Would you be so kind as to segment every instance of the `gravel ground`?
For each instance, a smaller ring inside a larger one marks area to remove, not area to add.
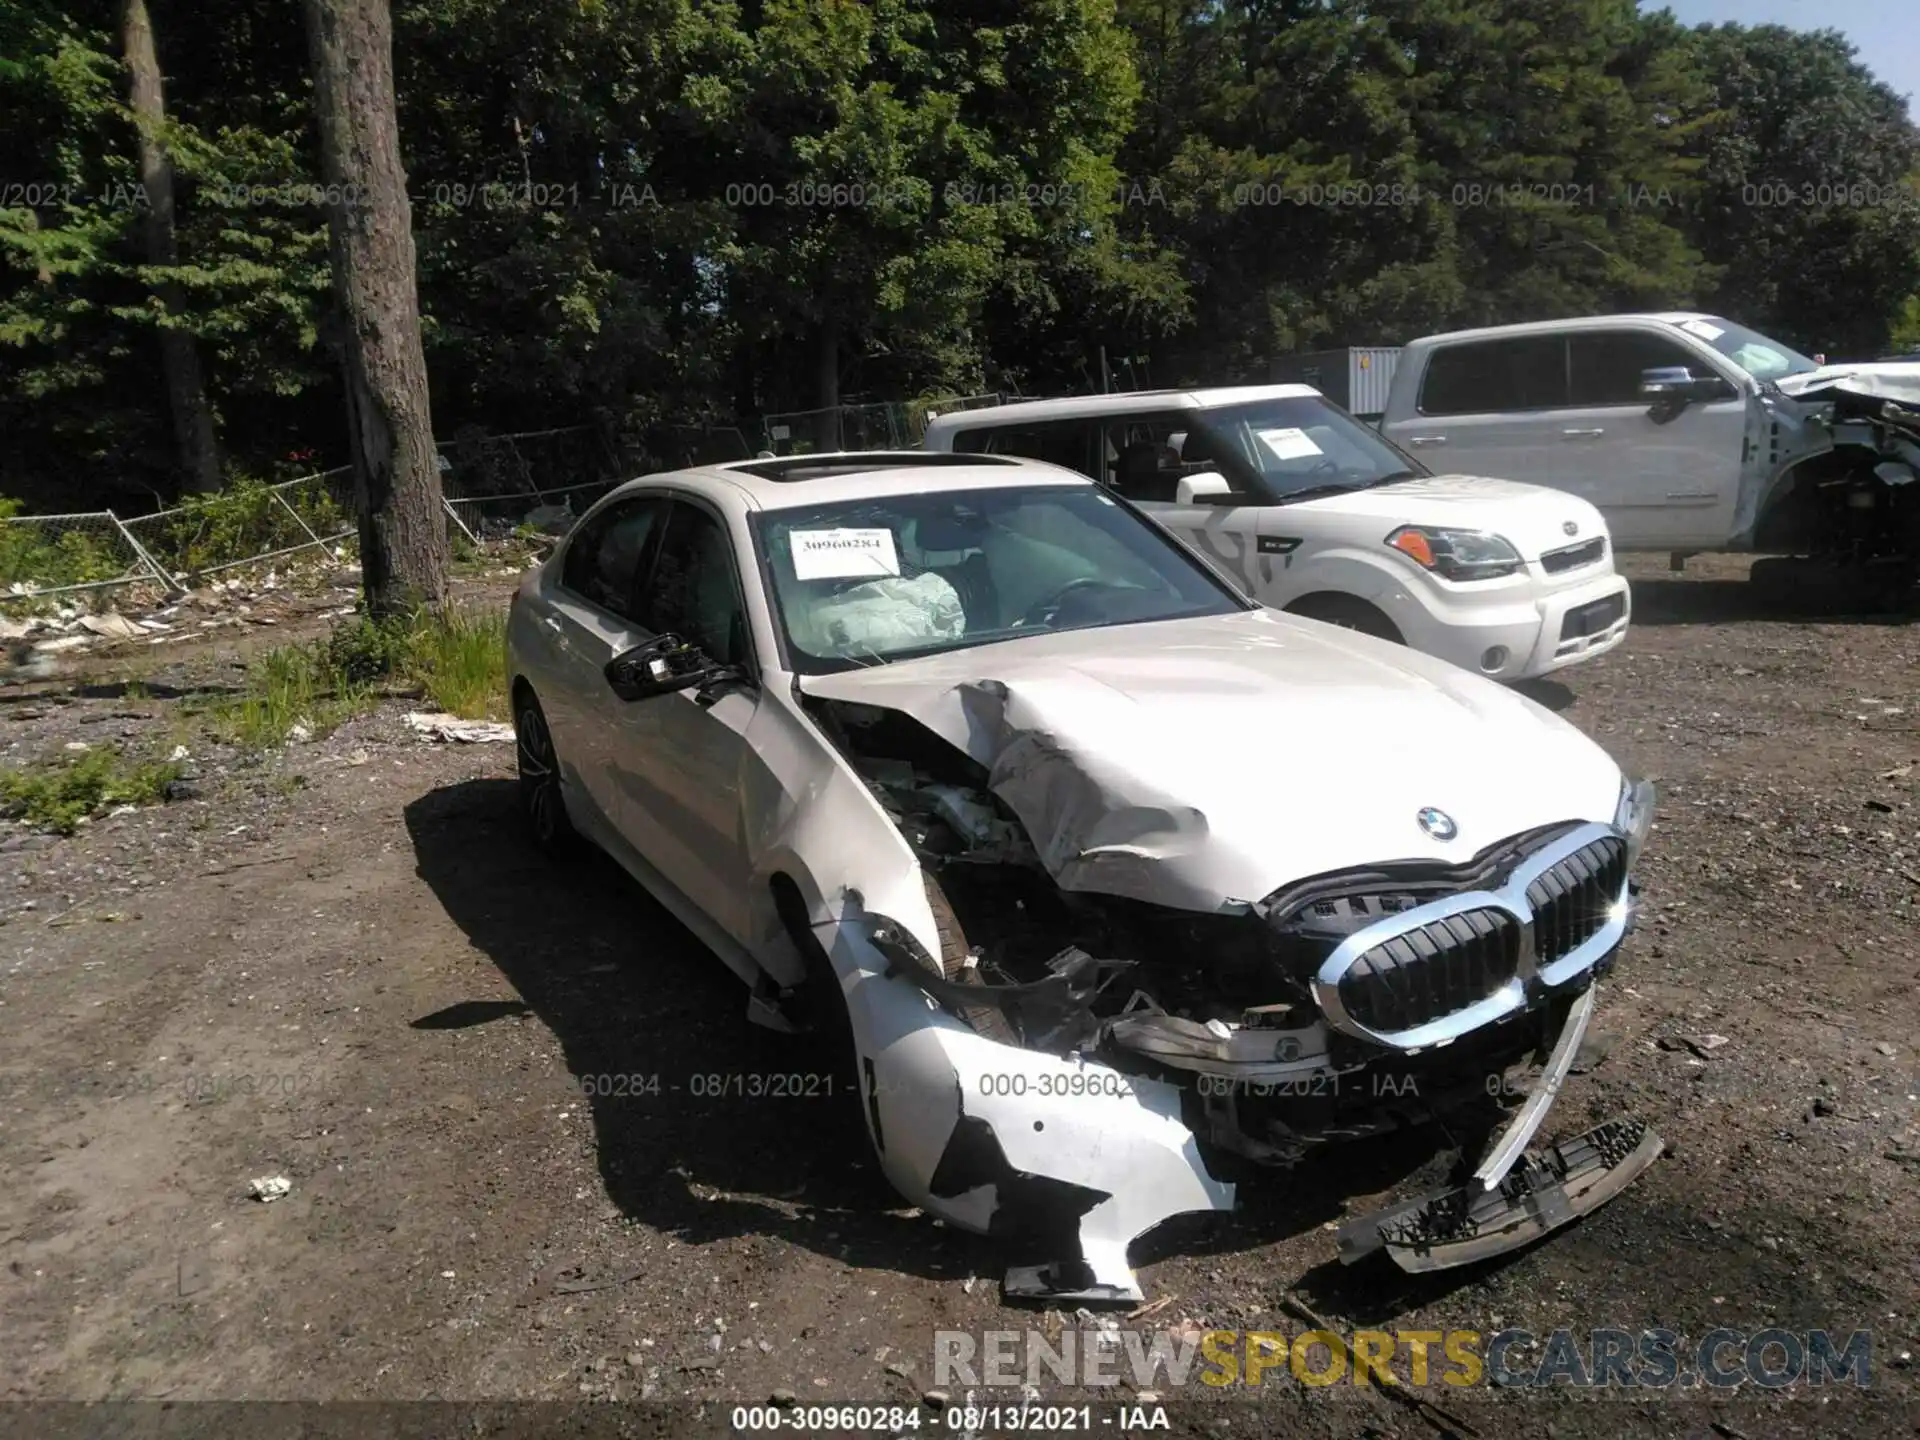
[[[519,838],[510,746],[427,744],[389,707],[324,739],[253,761],[193,738],[193,793],[53,840],[0,826],[0,1320],[8,1399],[657,1401],[658,1433],[714,1425],[735,1400],[915,1402],[932,1381],[933,1331],[1058,1328],[1062,1319],[1001,1303],[997,1248],[905,1209],[834,1105],[712,1094],[702,1077],[814,1067],[806,1047],[747,1026],[736,982],[607,861],[550,866]],[[1686,576],[1636,570],[1636,627],[1620,651],[1533,692],[1662,787],[1662,806],[1643,869],[1648,905],[1595,1019],[1613,1048],[1561,1098],[1549,1126],[1562,1135],[1627,1112],[1665,1137],[1668,1155],[1604,1210],[1505,1262],[1425,1278],[1333,1261],[1332,1224],[1372,1207],[1433,1151],[1422,1139],[1273,1177],[1230,1220],[1170,1226],[1137,1255],[1155,1329],[1300,1329],[1282,1302],[1291,1293],[1341,1327],[1589,1329],[1873,1331],[1873,1389],[1744,1391],[1712,1412],[1671,1396],[1596,1406],[1541,1392],[1451,1391],[1443,1418],[1350,1386],[1310,1390],[1274,1371],[1249,1410],[1182,1397],[1168,1408],[1176,1434],[1916,1434],[1912,1351],[1920,1340],[1920,914],[1920,631],[1762,600],[1727,559],[1693,561]],[[253,631],[141,659],[149,697],[129,702],[106,657],[88,675],[0,688],[0,763],[109,739],[162,752],[190,731],[178,696],[234,682]],[[268,1205],[248,1197],[252,1178],[285,1175],[292,1193]],[[658,1075],[662,1092],[595,1079]],[[290,616],[272,641],[320,622]]]

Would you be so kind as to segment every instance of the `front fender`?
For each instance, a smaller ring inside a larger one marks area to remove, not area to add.
[[[1406,573],[1406,567],[1389,556],[1379,556],[1349,547],[1337,547],[1301,558],[1296,556],[1290,566],[1282,563],[1290,557],[1264,554],[1257,557],[1261,578],[1256,598],[1274,608],[1284,610],[1308,595],[1334,593],[1352,596],[1376,607],[1405,634],[1408,611],[1426,609],[1411,588],[1419,581]]]
[[[939,954],[938,934],[926,899],[918,858],[866,785],[837,752],[801,717],[778,705],[763,705],[749,737],[760,759],[742,798],[742,817],[750,860],[747,904],[754,959],[780,984],[793,987],[804,980],[803,963],[774,901],[774,880],[783,875],[797,887],[809,925],[815,928],[843,916],[853,895],[866,907],[896,917],[933,954]],[[778,784],[779,776],[807,776],[806,784],[788,787]]]

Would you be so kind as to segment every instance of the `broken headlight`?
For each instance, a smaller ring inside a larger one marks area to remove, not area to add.
[[[1648,780],[1623,777],[1621,791],[1613,824],[1627,839],[1629,869],[1635,863],[1651,828],[1657,796],[1655,786]]]
[[[1388,537],[1385,543],[1428,570],[1452,581],[1471,581],[1498,578],[1519,572],[1524,561],[1511,542],[1496,534],[1474,530],[1413,526],[1403,526]]]

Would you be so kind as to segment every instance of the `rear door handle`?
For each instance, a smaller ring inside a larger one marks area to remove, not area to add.
[[[1604,428],[1569,428],[1562,431],[1563,438],[1582,439],[1597,438],[1604,435]]]
[[[1412,447],[1422,447],[1432,445],[1442,445],[1446,443],[1446,437],[1442,435],[1434,435],[1432,436],[1418,436],[1408,437],[1407,444]]]

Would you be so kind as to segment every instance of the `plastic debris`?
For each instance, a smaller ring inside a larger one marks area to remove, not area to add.
[[[406,717],[407,727],[416,733],[433,740],[466,743],[485,743],[510,742],[515,738],[512,726],[504,723],[468,720],[442,713],[411,712]]]
[[[109,638],[133,638],[142,632],[133,622],[117,612],[110,611],[97,614],[82,615],[79,619],[79,625],[96,635]]]
[[[290,1194],[292,1188],[291,1181],[285,1176],[257,1177],[250,1182],[250,1194],[263,1203],[269,1203]]]

